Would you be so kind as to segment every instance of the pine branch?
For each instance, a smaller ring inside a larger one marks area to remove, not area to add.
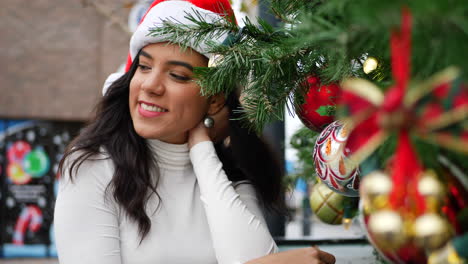
[[[246,119],[256,121],[252,123],[254,129],[258,131],[262,131],[263,125],[276,119],[283,119],[285,102],[293,102],[291,94],[297,87],[297,83],[295,80],[304,79],[306,74],[301,67],[298,67],[297,62],[308,51],[299,50],[293,53],[280,49],[275,45],[270,44],[265,46],[260,50],[256,48],[251,50],[244,45],[235,45],[223,48],[222,52],[227,52],[219,67],[212,69],[199,71],[199,84],[203,89],[203,94],[212,94],[220,92],[230,92],[239,84],[244,87],[243,95],[246,99],[244,104],[249,104],[245,109]],[[232,78],[225,78],[227,74]]]
[[[182,48],[186,48],[192,45],[195,46],[200,46],[201,43],[204,42],[209,44],[211,39],[217,39],[225,36],[230,33],[239,31],[237,26],[223,18],[220,18],[214,21],[207,21],[203,15],[199,11],[193,10],[193,14],[188,12],[185,17],[187,19],[194,24],[182,23],[174,18],[163,20],[162,25],[153,28],[149,30],[151,36],[162,36],[170,42],[179,44]],[[213,42],[210,46],[214,46]]]
[[[267,122],[283,118],[285,102],[292,102],[293,107],[297,105],[293,96],[299,84],[309,75],[319,76],[323,84],[352,76],[370,79],[380,87],[388,87],[394,81],[391,74],[389,40],[392,30],[399,27],[402,6],[407,6],[413,14],[412,59],[412,80],[425,79],[443,68],[453,65],[461,67],[463,77],[467,78],[468,60],[464,54],[468,41],[468,6],[464,0],[411,0],[378,1],[368,0],[329,0],[325,1],[293,0],[272,0],[274,11],[292,24],[277,29],[260,19],[257,26],[246,19],[246,26],[241,29],[223,20],[213,23],[206,23],[200,15],[187,17],[195,24],[190,26],[179,25],[166,21],[163,27],[155,30],[152,34],[163,34],[175,43],[191,43],[228,35],[230,40],[221,45],[210,45],[210,52],[223,55],[225,59],[214,69],[195,69],[204,94],[224,92],[228,93],[240,85],[244,87],[245,117],[255,129],[260,130]],[[368,56],[373,56],[380,62],[378,70],[367,76],[362,70],[362,62]]]
[[[303,10],[308,10],[312,9],[321,4],[321,0],[312,1],[310,0],[271,0],[271,8],[274,15],[285,23],[294,24],[298,23],[297,18],[298,14]]]

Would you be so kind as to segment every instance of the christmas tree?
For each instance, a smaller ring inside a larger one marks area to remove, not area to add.
[[[211,52],[217,55],[209,67],[195,69],[204,94],[229,93],[242,86],[242,99],[245,124],[259,131],[269,122],[283,118],[286,110],[291,114],[298,113],[306,126],[321,133],[318,137],[303,131],[294,136],[296,146],[303,149],[305,175],[316,173],[329,188],[345,196],[361,196],[360,215],[365,224],[370,241],[388,261],[399,263],[463,263],[468,257],[468,119],[468,57],[464,52],[468,46],[468,6],[464,0],[396,0],[392,1],[350,0],[272,0],[272,12],[284,23],[279,27],[273,27],[261,19],[256,23],[246,20],[243,28],[222,19],[215,23],[205,23],[203,16],[189,16],[195,25],[180,25],[166,21],[164,27],[154,29],[153,34],[164,34],[169,41],[183,45],[190,40],[200,41],[216,37],[226,36],[223,45],[211,45]],[[339,120],[331,124],[335,111]],[[313,151],[313,158],[307,155],[307,151]]]

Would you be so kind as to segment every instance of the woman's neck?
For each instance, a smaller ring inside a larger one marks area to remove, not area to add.
[[[175,144],[169,143],[156,139],[148,139],[147,141],[157,163],[160,168],[171,169],[177,169],[175,170],[184,169],[191,165],[189,154],[189,149],[187,143],[179,144]]]

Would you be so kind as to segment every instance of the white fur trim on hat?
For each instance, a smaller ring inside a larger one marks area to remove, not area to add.
[[[102,95],[105,95],[107,91],[110,86],[111,85],[118,79],[124,75],[125,73],[124,71],[120,71],[120,72],[113,73],[108,76],[104,83],[102,91]]]

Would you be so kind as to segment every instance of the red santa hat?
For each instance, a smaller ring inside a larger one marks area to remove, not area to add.
[[[130,41],[130,48],[125,69],[125,73],[129,70],[135,57],[141,48],[149,44],[167,41],[165,37],[160,35],[150,36],[150,29],[157,27],[162,26],[163,21],[170,21],[174,23],[189,25],[195,24],[187,18],[187,14],[191,14],[195,17],[200,14],[206,22],[213,22],[218,20],[222,17],[232,22],[236,22],[233,10],[228,0],[155,0],[151,5],[133,34]],[[203,41],[197,44],[193,43],[184,43],[194,50],[210,59],[212,54],[208,53],[209,46]],[[123,72],[117,72],[110,75],[105,82],[103,89],[103,95],[112,83],[123,75]],[[224,40],[226,36],[222,36],[217,39],[210,39],[210,41],[221,44]]]

